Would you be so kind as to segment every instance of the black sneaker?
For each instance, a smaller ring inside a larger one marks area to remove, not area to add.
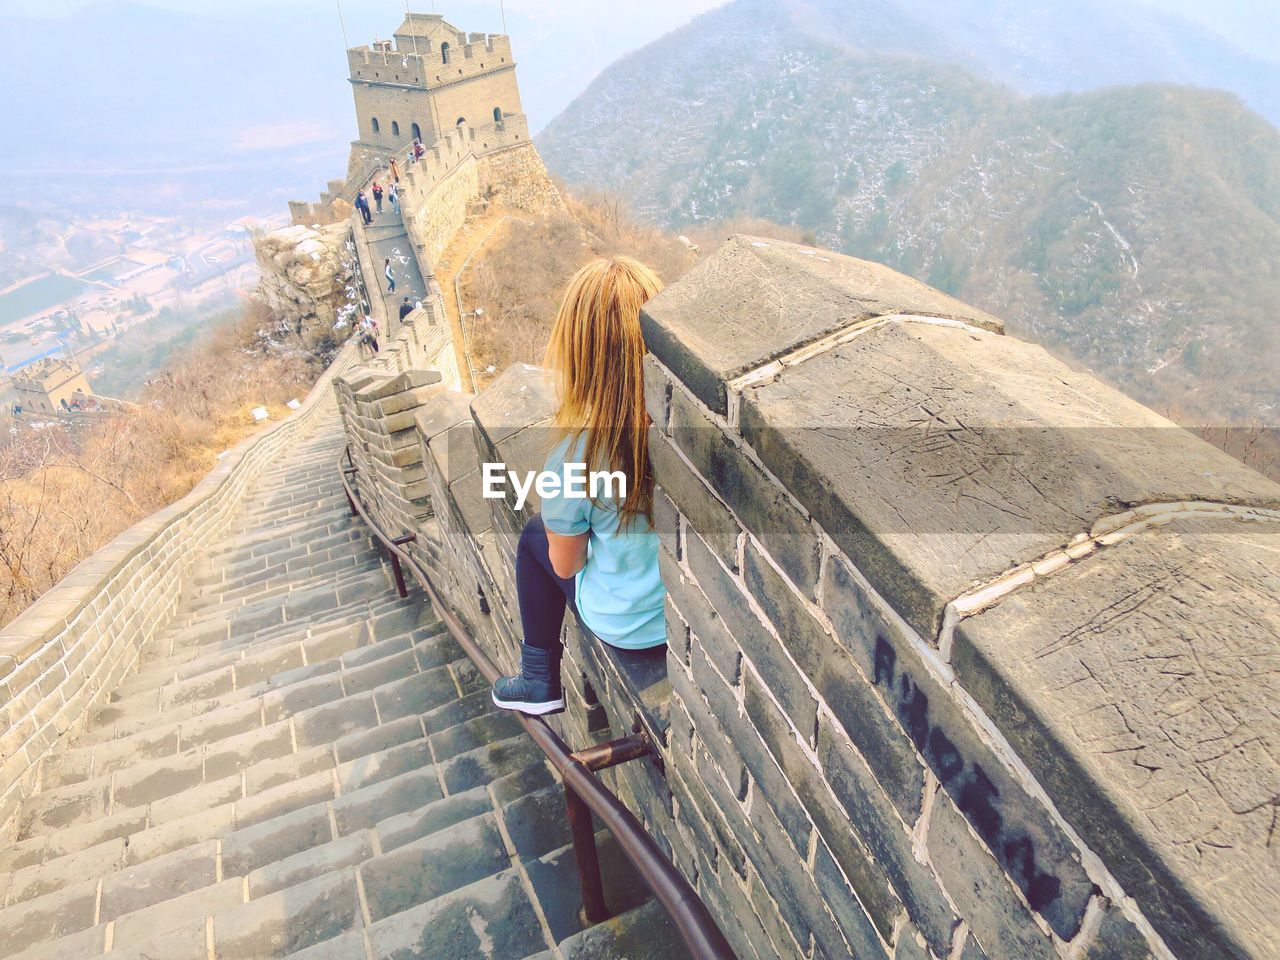
[[[521,643],[521,674],[514,676],[501,678],[495,682],[492,692],[492,700],[498,707],[531,715],[543,715],[562,712],[565,708],[559,673],[559,650],[552,652]]]

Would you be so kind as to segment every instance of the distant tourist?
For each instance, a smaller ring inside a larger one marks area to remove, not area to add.
[[[394,293],[396,288],[396,282],[392,267],[390,258],[384,259],[384,273],[388,283],[388,293]]]
[[[399,207],[398,192],[396,184],[392,183],[389,188],[387,196],[394,211],[398,214],[400,213]]]
[[[357,192],[356,198],[354,204],[357,210],[360,212],[363,223],[367,225],[372,222],[372,216],[367,198],[362,190]]]
[[[412,312],[414,308],[408,296],[405,296],[399,310],[399,319],[402,320]]]
[[[425,153],[425,149],[420,139],[421,138],[415,138],[413,142],[413,153],[416,159],[421,159]]]
[[[639,321],[641,306],[662,288],[652,270],[629,257],[616,257],[589,262],[568,284],[551,334],[544,364],[558,375],[557,410],[554,421],[559,440],[546,461],[544,472],[562,479],[554,493],[541,498],[541,511],[525,524],[516,549],[516,587],[523,630],[519,674],[497,680],[491,694],[497,707],[532,714],[556,713],[564,709],[560,669],[563,650],[560,635],[566,608],[572,609],[598,639],[616,648],[636,650],[663,646],[666,641],[663,583],[658,570],[658,537],[652,526],[653,475],[645,445],[649,419],[644,406],[642,362],[646,351]],[[626,485],[576,496],[564,478],[575,476],[580,464],[589,472],[613,471],[625,477]]]
[[[384,191],[381,185],[375,179],[372,186],[372,191],[375,201],[377,214],[381,215],[382,211],[382,206]]]
[[[400,175],[398,163],[396,158],[392,157],[389,163],[390,171],[395,183],[400,182]],[[394,195],[394,189],[393,191],[393,197]]]
[[[379,351],[378,334],[378,325],[375,319],[366,313],[359,325],[359,342],[371,352],[376,355]]]

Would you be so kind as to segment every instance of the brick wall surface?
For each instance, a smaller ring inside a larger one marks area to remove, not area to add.
[[[1280,488],[1034,346],[1001,335],[1000,322],[882,267],[787,243],[737,237],[645,308],[646,386],[670,644],[659,656],[610,650],[572,623],[565,626],[567,712],[555,721],[573,746],[645,728],[662,744],[662,765],[627,764],[605,774],[712,907],[741,957],[1138,958],[1268,957],[1276,938],[1277,875],[1269,841],[1276,770],[1274,716],[1246,706],[1266,701],[1266,676],[1222,668],[1222,653],[1256,664],[1280,639],[1273,537],[1280,531]],[[540,467],[553,403],[540,370],[517,365],[477,397],[399,384],[396,418],[411,408],[419,452],[411,484],[432,506],[416,518],[417,552],[496,662],[514,668],[520,633],[511,559],[527,509],[480,497],[479,464],[500,459],[516,470]]]

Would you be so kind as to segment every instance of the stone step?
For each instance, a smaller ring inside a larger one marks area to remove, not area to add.
[[[240,911],[241,907],[264,901],[296,918],[292,904],[306,904],[308,915],[320,922],[319,931],[332,929],[333,915],[310,915],[313,888],[326,886],[318,882],[357,869],[370,915],[377,922],[508,868],[511,862],[498,826],[495,800],[502,790],[480,787],[444,798],[433,770],[423,768],[363,786],[330,803],[315,805],[177,850],[106,876],[97,892],[96,910],[87,910],[84,882],[0,910],[0,943],[29,944],[52,940],[63,946],[95,940],[90,931],[111,921],[115,949],[181,936],[187,927],[212,915],[214,928],[238,944],[272,912],[261,910]],[[521,771],[513,776],[537,783],[549,777],[544,765],[537,780],[529,776],[538,770]],[[256,941],[262,956],[277,956],[270,946]]]
[[[322,764],[311,763],[306,769],[314,773],[333,771],[334,796],[269,819],[257,826],[240,826],[243,822],[300,796],[309,797],[322,782],[308,783],[301,791],[289,789],[294,772],[277,770],[262,799],[243,805],[234,800],[179,819],[115,836],[72,852],[74,828],[54,836],[25,841],[0,853],[0,862],[9,873],[9,885],[0,903],[10,907],[56,892],[88,876],[110,877],[130,869],[128,886],[137,886],[137,876],[156,876],[186,848],[196,874],[204,863],[206,841],[218,840],[221,876],[259,872],[275,862],[290,859],[327,840],[330,822],[340,838],[369,827],[379,830],[378,850],[393,850],[445,823],[453,822],[487,795],[482,785],[443,796],[435,766],[429,763],[432,744],[437,744],[440,763],[453,757],[449,750],[480,732],[475,723],[490,721],[483,715],[461,724],[477,728],[460,741],[449,727],[424,739],[421,718],[412,717],[338,740]],[[524,799],[531,791],[542,795],[550,778],[545,765],[535,764],[508,774],[507,817],[525,837],[527,833]],[[486,728],[489,733],[512,735],[513,722]],[[346,846],[315,856],[321,861],[344,850]],[[82,830],[82,837],[97,838],[96,832]],[[506,754],[506,747],[499,740],[494,749]],[[4,911],[0,909],[0,929],[4,929]],[[286,872],[301,868],[298,860]]]
[[[656,902],[649,900],[643,904],[571,936],[559,944],[559,956],[549,950],[534,955],[528,960],[600,960],[604,958],[625,958],[629,960],[689,960],[690,956],[670,919]]]
[[[256,711],[280,720],[291,714],[292,705],[313,706],[344,695],[340,677],[319,678],[325,675],[365,666],[367,662],[397,652],[370,629],[380,619],[361,616],[336,629],[319,632],[297,641],[307,665],[285,671],[256,683],[207,696],[197,696],[162,710],[158,690],[153,699],[106,704],[91,713],[89,729],[76,740],[76,747],[142,735],[153,739],[176,731],[181,742],[195,741],[202,743],[253,728],[252,716]],[[387,634],[388,639],[409,636],[419,662],[440,666],[441,656],[463,657],[455,643],[441,636],[439,625],[430,621],[424,626]],[[254,654],[274,647],[265,642],[238,644],[232,652]],[[209,679],[194,670],[185,680]],[[292,689],[306,685],[304,694]],[[400,618],[388,614],[393,624]],[[428,614],[426,607],[416,612]]]
[[[418,759],[426,761],[422,729],[429,731],[425,746],[437,763],[443,764],[464,753],[479,752],[461,763],[483,762],[487,745],[493,743],[499,772],[510,774],[512,764],[507,741],[518,734],[518,725],[510,715],[491,711],[476,715],[438,710],[423,716],[408,717],[341,737],[330,746],[319,746],[279,761],[258,764],[245,773],[243,795],[247,797],[285,785],[292,779],[335,769],[339,790],[345,793]],[[106,873],[116,864],[137,864],[152,856],[173,851],[182,845],[224,835],[235,824],[236,797],[215,806],[159,824],[163,810],[128,811],[97,821],[20,842],[0,852],[0,870],[13,873],[8,903],[45,893],[83,876],[82,867]],[[545,781],[531,774],[526,779],[512,782],[514,797],[537,789]],[[447,776],[454,784],[462,782],[452,770]],[[527,820],[516,807],[516,824]],[[338,810],[345,809],[346,797],[338,802]],[[532,763],[535,773],[546,771]],[[522,836],[529,830],[518,828]]]
[[[391,588],[390,576],[380,568],[346,579],[333,576],[302,579],[297,582],[290,581],[282,590],[265,591],[251,598],[210,605],[201,608],[186,618],[184,636],[174,644],[178,648],[189,643],[200,643],[202,637],[222,635],[220,627],[225,626],[226,636],[235,637],[254,633],[266,627],[286,623],[308,622],[330,615],[340,607],[385,596]],[[211,633],[204,629],[211,626],[216,629]]]
[[[160,697],[162,702],[172,704],[178,692],[200,682],[216,685],[221,684],[223,689],[240,689],[265,680],[273,688],[295,679],[295,672],[305,666],[322,671],[327,658],[317,658],[314,653],[323,646],[319,638],[326,635],[327,631],[309,635],[294,630],[201,656],[193,656],[186,649],[170,656],[145,660],[139,672],[126,680],[109,698],[109,703],[119,703],[141,697]],[[357,621],[355,639],[364,639],[357,647],[377,646],[383,653],[388,651],[379,636],[401,641],[407,646],[443,629],[438,622],[432,621],[399,629],[394,633],[367,625],[385,617]],[[371,651],[366,656],[376,658],[380,653]],[[367,636],[359,637],[360,630],[366,631]]]
[[[192,720],[196,733],[178,734],[190,747],[182,752],[134,764],[119,770],[40,792],[22,802],[18,816],[19,838],[79,824],[130,808],[172,802],[172,798],[197,787],[209,797],[240,792],[240,784],[258,766],[321,745],[352,730],[367,728],[388,720],[425,712],[429,707],[477,689],[477,682],[461,662],[418,671],[416,649],[302,682],[242,705],[248,710],[221,718],[210,727],[207,716]]]
[[[378,675],[394,676],[396,670],[420,672],[423,664],[441,665],[462,655],[450,639],[444,637],[438,625],[354,649],[338,658],[290,667],[293,660],[306,661],[304,644],[266,651],[282,670],[265,679],[268,690],[276,691],[322,676],[338,675],[344,689],[354,691]],[[145,762],[179,754],[202,737],[184,736],[182,722],[175,728],[151,728],[135,735],[103,743],[85,743],[49,757],[41,767],[41,786],[45,790],[82,782],[96,776],[108,775]],[[288,732],[289,719],[285,716],[278,721],[237,733],[233,724],[223,731],[214,725],[215,738],[202,743],[206,768],[218,755],[253,733],[281,728]],[[242,678],[248,681],[265,669],[261,656],[242,660],[227,669],[234,672],[243,667],[253,672]],[[209,715],[205,713],[197,730],[205,730]],[[381,663],[381,674],[370,669],[374,663]],[[219,678],[217,673],[192,679]]]

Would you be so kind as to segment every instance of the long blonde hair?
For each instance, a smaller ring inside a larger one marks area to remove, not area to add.
[[[641,514],[652,522],[653,477],[649,461],[647,439],[649,418],[645,409],[642,360],[646,352],[639,321],[640,307],[662,289],[662,282],[653,270],[631,257],[617,256],[593,260],[575,274],[565,290],[543,361],[557,376],[559,406],[554,423],[563,433],[574,437],[586,433],[585,460],[589,470],[606,469],[623,472],[627,478],[628,492],[620,510],[620,526],[625,526]]]

